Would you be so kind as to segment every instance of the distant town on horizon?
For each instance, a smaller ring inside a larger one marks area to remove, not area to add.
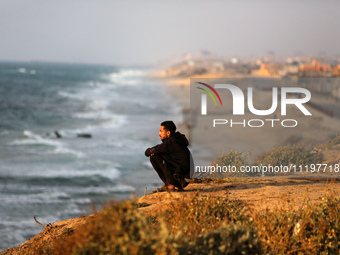
[[[231,57],[227,58],[221,57],[217,57],[212,53],[208,51],[202,51],[194,55],[192,54],[187,54],[180,60],[163,71],[163,76],[186,77],[195,76],[193,75],[215,74],[220,78],[222,74],[228,77],[243,76],[266,77],[280,78],[287,77],[315,78],[320,77],[340,77],[340,56],[329,57],[324,54],[316,57],[312,56],[300,56],[284,58],[277,56],[270,50],[264,57],[247,57],[241,58]]]

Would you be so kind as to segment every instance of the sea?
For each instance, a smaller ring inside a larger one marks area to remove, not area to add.
[[[170,119],[178,122],[182,119],[180,103],[169,95],[164,85],[159,81],[148,78],[150,68],[32,62],[26,63],[0,62],[0,250],[19,245],[42,231],[42,227],[34,221],[34,217],[44,225],[92,213],[94,207],[99,209],[110,200],[119,200],[142,196],[147,186],[147,193],[160,186],[161,182],[144,153],[145,149],[159,143],[158,131],[161,122]]]

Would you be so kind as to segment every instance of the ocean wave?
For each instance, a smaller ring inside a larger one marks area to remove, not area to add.
[[[114,76],[119,77],[123,76],[124,77],[137,77],[146,76],[148,72],[143,70],[129,69],[122,69],[118,72],[115,72],[110,74],[110,76]]]
[[[113,119],[113,117],[115,117],[112,113],[108,111],[102,110],[103,111],[99,111],[83,112],[79,112],[72,115],[76,118],[83,119]]]
[[[62,91],[58,91],[58,95],[65,98],[73,99],[81,101],[85,101],[94,102],[95,105],[98,101],[100,101],[104,100],[109,103],[111,101],[115,98],[118,98],[119,96],[118,94],[114,92],[115,86],[112,86],[112,84],[98,84],[94,85],[86,84],[89,86],[80,88],[76,91],[73,92],[61,90]]]
[[[38,175],[33,173],[27,172],[27,175],[23,175],[19,176],[15,175],[0,175],[0,180],[19,184],[24,183],[28,183],[36,185],[46,185],[51,186],[56,185],[75,186],[79,186],[98,185],[111,184],[118,179],[121,175],[120,171],[115,168],[110,169],[102,170],[76,170],[72,171],[70,170],[50,172],[42,172]]]
[[[29,71],[25,68],[18,68],[17,71],[19,73],[24,73],[22,74],[28,73],[32,75],[35,75],[36,74],[36,70],[33,69],[28,72]]]
[[[15,146],[16,145],[42,145],[52,147],[54,147],[54,150],[50,151],[45,151],[46,153],[51,154],[70,154],[75,155],[80,158],[84,157],[84,153],[70,149],[65,146],[62,142],[49,138],[38,135],[28,130],[24,130],[23,134],[27,138],[23,139],[16,139],[9,143],[9,145]]]
[[[17,71],[19,73],[26,73],[26,68],[18,68]]]
[[[138,85],[140,82],[137,80],[126,79],[125,77],[111,77],[110,79],[114,84],[125,85],[133,86],[134,85]]]
[[[79,199],[75,199],[74,202],[75,204],[80,205],[87,205],[92,203],[90,202],[92,202],[90,198],[77,198]]]
[[[18,205],[35,204],[39,204],[46,203],[48,204],[55,203],[60,200],[61,197],[68,197],[70,200],[70,196],[64,192],[55,191],[51,191],[49,192],[38,193],[31,194],[27,193],[27,192],[23,194],[6,194],[6,196],[2,198],[2,202],[5,204],[14,204]]]
[[[63,97],[68,98],[79,100],[84,100],[86,99],[84,95],[72,93],[67,92],[63,91],[59,91],[58,94],[59,95]]]
[[[118,96],[117,94],[110,92],[106,89],[102,88],[92,89],[88,91],[83,91],[76,94],[72,94],[64,91],[59,91],[59,95],[70,98],[80,100],[84,102],[82,107],[83,111],[73,113],[72,116],[79,119],[102,120],[109,120],[109,121],[117,119],[117,115],[110,111],[109,108],[115,96],[114,95]]]
[[[102,110],[107,109],[110,104],[110,101],[109,100],[101,99],[99,100],[92,100],[88,103],[87,107],[92,110]]]
[[[123,184],[119,184],[111,188],[111,191],[114,192],[134,192],[135,190],[135,188],[129,185]]]
[[[72,171],[72,170],[53,172],[50,172],[45,174],[41,174],[40,177],[56,179],[59,178],[68,178],[89,177],[95,177],[97,176],[108,179],[112,181],[113,181],[119,178],[121,174],[119,170],[115,168],[110,168],[112,169],[100,170],[102,169],[92,170],[76,170]]]
[[[98,112],[79,113],[75,113],[73,116],[80,119],[88,119],[101,120],[98,124],[94,125],[87,125],[86,127],[77,129],[69,130],[64,130],[64,132],[71,134],[77,134],[81,133],[92,132],[98,129],[108,129],[121,127],[123,124],[127,123],[127,116],[123,115],[119,115],[111,114],[111,113],[107,111],[103,111],[98,114]]]
[[[117,87],[112,84],[108,83],[105,84],[99,84],[94,87],[88,88],[90,89],[85,92],[89,93],[88,96],[88,97],[93,98],[98,98],[96,97],[101,96],[100,98],[106,97],[106,98],[111,100],[115,97],[116,98],[120,96],[119,94],[115,93],[115,91]]]
[[[77,196],[78,195],[88,194],[89,195],[110,195],[113,193],[123,193],[134,192],[135,190],[135,188],[134,187],[130,185],[117,183],[118,184],[115,184],[110,187],[104,186],[106,187],[87,187],[80,190],[81,189],[78,189],[70,192],[72,193],[72,194]]]
[[[108,75],[108,79],[112,82],[116,84],[123,85],[136,85],[140,84],[140,80],[141,78],[146,76],[147,74],[147,72],[142,70],[138,70],[128,69],[126,70],[122,70],[117,73],[117,72],[112,73]]]
[[[77,156],[79,158],[84,158],[85,156],[85,154],[81,152],[77,151],[67,148],[63,147],[64,146],[60,146],[58,147],[53,151],[49,153],[52,154],[71,154]]]
[[[28,130],[24,130],[23,133],[23,135],[27,138],[23,139],[19,139],[21,140],[16,139],[13,141],[8,144],[10,145],[46,145],[56,147],[61,146],[61,143],[58,141],[53,140],[48,138],[45,138],[32,132]]]
[[[127,120],[126,116],[119,116],[118,119],[116,115],[115,118],[113,118],[109,120],[103,122],[98,125],[99,127],[107,129],[116,128],[121,126],[127,122]]]

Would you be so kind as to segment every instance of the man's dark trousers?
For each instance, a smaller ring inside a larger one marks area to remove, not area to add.
[[[150,161],[153,167],[156,171],[161,179],[164,183],[167,186],[171,184],[178,188],[183,188],[187,186],[187,182],[184,180],[184,176],[179,176],[175,171],[174,167],[161,156],[158,154],[156,154],[150,157]]]

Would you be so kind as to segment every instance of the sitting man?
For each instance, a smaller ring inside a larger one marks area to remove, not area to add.
[[[162,143],[146,150],[145,155],[149,157],[152,165],[164,183],[162,188],[157,189],[157,191],[174,190],[183,190],[183,188],[187,186],[190,180],[190,165],[193,167],[191,154],[187,146],[189,145],[187,138],[179,132],[176,132],[176,125],[171,121],[165,121],[161,123],[159,134]]]

